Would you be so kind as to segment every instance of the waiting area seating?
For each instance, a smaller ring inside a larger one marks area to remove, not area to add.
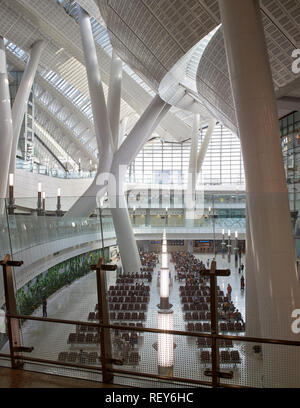
[[[118,312],[120,313],[111,312],[109,315],[110,320],[133,320],[144,321],[145,319],[145,313],[143,312]]]
[[[147,270],[148,271],[152,272],[158,262],[158,255],[154,252],[145,252],[141,250],[140,249],[139,253],[141,261],[143,271]]]
[[[100,358],[97,352],[75,352],[71,351],[73,352],[61,352],[59,353],[57,361],[62,362],[66,362],[84,364],[90,365],[94,364],[99,363],[100,359]]]
[[[222,332],[241,332],[245,331],[245,326],[240,323],[221,323],[223,322],[219,323],[219,331]],[[190,322],[189,322],[186,327],[187,332],[188,331],[195,332],[209,332],[211,331],[210,327],[210,323],[204,323],[196,322],[198,323]]]
[[[238,350],[234,350],[230,351],[226,350],[221,350],[220,353],[220,363],[223,364],[232,364],[237,365],[235,364],[240,364],[241,362],[240,356]],[[206,364],[211,363],[211,352],[207,351],[201,351],[200,359],[202,364]]]
[[[70,333],[68,339],[67,343],[70,344],[83,344],[87,345],[90,344],[95,344],[100,343],[100,337],[98,333],[94,334],[96,333],[87,332],[89,333],[79,332],[81,333]]]
[[[199,337],[197,340],[196,345],[197,343],[198,348],[202,349],[203,348],[210,348],[212,343],[211,338]],[[218,342],[218,346],[221,348],[231,348],[233,347],[233,343],[231,339],[220,339]]]

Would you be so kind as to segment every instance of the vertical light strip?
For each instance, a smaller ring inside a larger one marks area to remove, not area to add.
[[[173,334],[158,334],[158,365],[162,367],[172,367],[174,363],[174,351]],[[173,330],[174,324],[173,317],[173,313],[162,313],[158,312],[158,329],[165,330]]]

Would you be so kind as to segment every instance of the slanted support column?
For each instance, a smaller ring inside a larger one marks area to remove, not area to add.
[[[216,123],[216,119],[211,119],[209,122],[207,130],[199,151],[197,159],[197,179],[199,175],[208,149],[208,148]]]
[[[106,188],[105,183],[107,183],[113,156],[113,142],[112,137],[106,104],[98,63],[97,55],[89,16],[85,11],[79,8],[79,18],[82,43],[85,60],[92,109],[94,122],[95,132],[99,154],[100,155],[97,173],[92,183],[82,196],[77,201],[68,212],[66,216],[75,217],[81,217],[88,216],[96,207],[96,197],[99,190],[102,190],[104,194]]]
[[[292,311],[300,306],[300,287],[297,277],[295,252],[287,191],[279,133],[278,117],[271,73],[258,0],[219,0],[231,84],[243,155],[247,189],[247,204],[252,241],[253,254],[256,270],[257,298],[259,310],[261,335],[267,338],[274,338],[290,340],[299,340],[299,335],[292,332]],[[263,349],[263,386],[278,387],[300,387],[300,358],[299,351],[296,347],[265,345]]]
[[[194,116],[192,132],[190,153],[189,164],[188,176],[188,180],[185,201],[185,226],[193,226],[194,222],[195,194],[196,183],[197,171],[197,163],[198,141],[198,135],[200,123],[200,114],[195,114]]]
[[[128,119],[128,115],[121,120],[119,132],[118,143],[118,149],[123,142],[125,138],[126,131]]]
[[[44,47],[44,40],[38,40],[33,44],[30,52],[30,56],[28,61],[24,72],[13,104],[12,111],[13,133],[12,147],[11,151],[9,173],[15,173],[15,166],[17,149],[21,127],[26,109],[28,100],[35,76],[40,58],[42,52]]]
[[[0,214],[2,213],[4,206],[3,200],[6,196],[7,184],[8,184],[9,164],[11,152],[13,132],[12,129],[12,121],[10,101],[9,85],[8,81],[7,72],[4,39],[0,36]]]
[[[122,73],[122,61],[113,50],[112,56],[112,60],[111,67],[109,88],[107,106],[108,113],[112,136],[113,143],[114,147],[114,151],[117,151],[119,143],[119,129],[120,113],[121,95]]]
[[[140,118],[126,139],[122,144],[117,152],[115,153],[111,169],[111,174],[112,178],[109,184],[108,189],[109,201],[115,229],[123,267],[125,273],[139,272],[141,265],[138,251],[129,215],[123,187],[124,180],[127,167],[140,151],[144,144],[149,138],[153,131],[170,107],[157,95],[152,101]]]
[[[204,138],[201,145],[197,156],[198,146],[198,132],[200,125],[200,115],[195,115],[194,119],[193,130],[193,135],[191,147],[189,169],[188,192],[188,196],[186,201],[187,205],[187,208],[185,216],[185,222],[186,226],[193,226],[194,214],[194,206],[196,202],[196,187],[197,183],[207,151],[214,129],[216,123],[216,119],[211,119],[208,124],[208,127]],[[200,201],[204,204],[204,199]]]

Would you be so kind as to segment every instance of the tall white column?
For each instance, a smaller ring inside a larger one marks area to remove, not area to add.
[[[122,73],[122,61],[113,50],[112,57],[110,76],[109,89],[107,103],[107,107],[109,118],[114,148],[114,152],[118,149],[119,129],[120,113],[121,95]]]
[[[28,100],[35,76],[40,58],[42,52],[44,47],[44,40],[38,40],[32,45],[29,58],[25,69],[19,86],[17,92],[13,105],[12,110],[13,133],[12,150],[11,148],[10,162],[9,173],[15,173],[15,166],[17,149],[21,127],[26,109]]]
[[[189,163],[188,184],[187,195],[188,193],[188,200],[190,197],[190,200],[194,201],[196,183],[197,163],[198,141],[198,135],[200,123],[200,114],[195,114],[194,117],[193,123],[191,143]]]
[[[300,287],[297,277],[295,252],[286,184],[280,142],[278,120],[274,90],[258,0],[219,0],[230,77],[243,155],[247,188],[247,204],[253,248],[253,256],[256,267],[257,296],[261,326],[262,337],[292,340],[299,340],[299,335],[293,333],[291,327],[293,310],[300,307]],[[284,386],[291,387],[300,385],[300,352],[295,347],[263,345],[264,386],[277,387]]]
[[[253,252],[253,244],[252,240],[248,214],[246,212],[246,244],[245,267],[245,312],[246,316],[245,320],[246,324],[246,335],[251,337],[261,337],[260,327],[258,301],[256,280],[257,276],[256,265]],[[249,343],[249,350],[250,348],[252,351],[253,343]]]
[[[186,192],[185,199],[185,226],[194,226],[194,220],[195,214],[194,210],[195,204],[195,194],[197,171],[197,163],[198,141],[198,135],[200,123],[200,114],[195,114],[194,116],[192,132],[190,152],[188,174],[188,179]]]
[[[4,207],[4,198],[6,197],[6,193],[8,181],[9,165],[12,143],[13,132],[12,129],[12,122],[10,101],[9,84],[7,75],[7,71],[4,39],[0,37],[0,202],[1,214]]]
[[[127,167],[139,152],[152,133],[154,129],[170,107],[157,95],[152,101],[140,118],[126,139],[122,144],[117,152],[115,153],[111,169],[112,180],[109,184],[108,188],[108,192],[111,210],[123,267],[126,273],[134,272],[138,272],[141,266],[140,259],[132,227],[129,215],[123,188],[124,179]]]
[[[105,183],[107,183],[113,156],[113,142],[105,99],[98,63],[97,55],[89,16],[85,11],[80,8],[79,13],[79,18],[81,35],[87,73],[88,82],[96,137],[99,154],[99,161],[97,173],[94,180],[90,186],[71,208],[66,215],[72,217],[81,217],[88,216],[96,207],[96,196],[99,190],[105,191],[106,188]],[[96,181],[101,180],[98,185]]]

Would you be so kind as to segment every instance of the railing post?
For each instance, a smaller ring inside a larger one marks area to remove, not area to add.
[[[109,325],[109,313],[107,301],[106,296],[106,272],[104,268],[103,262],[104,258],[99,258],[98,264],[96,266],[92,265],[91,268],[96,270],[97,286],[98,307],[99,317],[99,323],[105,325]],[[111,342],[110,329],[104,328],[99,327],[98,331],[100,339],[100,344],[102,371],[103,382],[107,383],[112,382],[113,378],[112,367],[112,351]]]
[[[211,334],[218,335],[218,314],[217,299],[216,276],[215,272],[216,268],[216,262],[212,261],[210,272],[210,289],[211,321]],[[212,387],[219,387],[219,374],[218,376],[219,368],[219,349],[216,338],[212,336]]]
[[[11,318],[10,315],[17,315],[17,310],[14,289],[13,278],[11,266],[21,266],[23,263],[23,261],[11,261],[8,253],[3,260],[4,261],[0,261],[0,265],[2,265],[3,271],[3,276],[5,296],[6,309],[7,319],[7,325],[9,341],[11,361],[11,368],[21,368],[23,365],[22,357],[22,353],[15,350],[21,347],[21,342],[19,326],[19,320],[15,318]]]
[[[216,270],[216,262],[214,259],[211,263],[211,270],[204,270],[200,271],[200,276],[209,276],[210,280],[210,301],[211,323],[211,335],[218,335],[218,312],[217,289],[217,276],[230,276],[230,270]],[[212,377],[212,387],[219,387],[219,378],[232,378],[234,373],[230,372],[221,372],[219,365],[219,350],[217,337],[213,336],[211,345],[212,355],[212,370],[205,370],[204,374]]]

